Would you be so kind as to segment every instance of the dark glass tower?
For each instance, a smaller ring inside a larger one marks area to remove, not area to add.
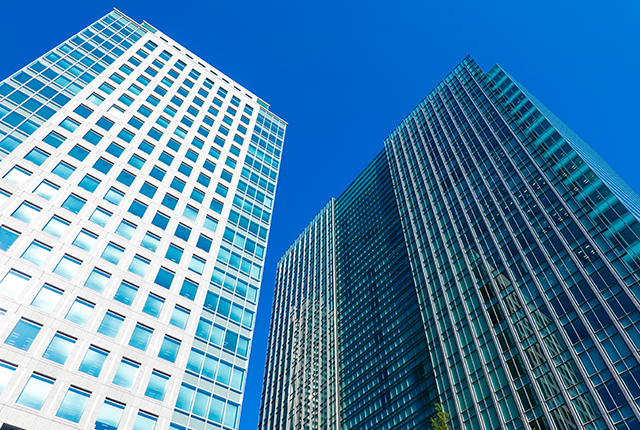
[[[499,66],[485,73],[468,57],[432,91],[386,139],[384,150],[338,199],[329,203],[283,256],[278,266],[259,429],[405,429],[426,427],[435,403],[442,403],[454,429],[639,429],[640,409],[640,199],[591,148]]]

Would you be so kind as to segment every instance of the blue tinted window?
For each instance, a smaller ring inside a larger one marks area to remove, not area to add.
[[[17,322],[12,331],[5,340],[4,344],[20,349],[27,352],[35,338],[38,334],[42,326],[39,324],[23,319],[22,319]]]
[[[154,370],[151,375],[145,392],[145,396],[152,398],[156,400],[163,401],[165,394],[166,386],[169,379],[169,376]]]
[[[76,299],[70,308],[65,317],[65,319],[81,326],[85,325],[95,305],[80,298],[76,298]]]
[[[102,292],[111,275],[107,273],[96,268],[94,268],[91,273],[88,277],[84,285],[86,287],[98,292]]]
[[[83,140],[84,140],[94,145],[98,145],[96,144],[99,143],[103,136],[96,132],[92,130],[90,130],[83,136]]]
[[[191,228],[188,227],[180,223],[176,228],[175,235],[177,237],[185,241],[188,241],[191,232]]]
[[[51,155],[43,151],[38,148],[33,148],[24,158],[29,161],[39,166],[43,164],[45,160]]]
[[[112,163],[102,157],[97,160],[93,166],[93,168],[104,174],[107,174],[113,166],[113,163]]]
[[[193,221],[195,221],[197,217],[198,213],[198,209],[195,208],[189,205],[187,205],[184,210],[182,215]]]
[[[142,168],[146,160],[139,156],[134,154],[127,163],[138,169]]]
[[[142,311],[148,314],[157,318],[160,314],[164,303],[164,299],[160,297],[153,294],[149,294]]]
[[[134,200],[131,205],[128,211],[130,213],[141,218],[143,217],[148,207],[147,205],[137,200]]]
[[[150,261],[138,255],[135,255],[128,269],[129,271],[142,277],[144,277],[148,268],[150,264]]]
[[[90,217],[89,220],[103,227],[107,224],[112,214],[109,212],[99,207],[94,210],[94,211]]]
[[[126,238],[127,239],[131,239],[137,227],[136,225],[126,220],[121,221],[121,222],[116,230],[116,234]]]
[[[158,159],[161,162],[167,165],[168,166],[170,166],[174,159],[174,157],[167,153],[163,151],[160,155]]]
[[[101,117],[96,123],[97,126],[102,128],[107,131],[108,131],[113,127],[114,123],[114,122],[104,117]]]
[[[158,180],[158,181],[162,181],[166,173],[166,172],[156,166],[154,166],[151,171],[150,174],[151,177]]]
[[[21,256],[21,258],[37,266],[41,265],[49,254],[52,248],[51,247],[36,241],[33,241]]]
[[[84,411],[86,404],[91,394],[86,391],[78,389],[72,386],[68,390],[56,414],[57,417],[65,419],[72,422],[78,423],[80,420]]]
[[[211,248],[212,243],[212,239],[209,238],[203,235],[200,235],[197,242],[196,247],[197,247],[207,252],[209,252]]]
[[[156,251],[157,247],[160,242],[160,238],[157,236],[151,233],[147,232],[144,237],[141,243],[141,246],[154,252]]]
[[[173,261],[179,264],[183,254],[183,249],[171,243],[165,255],[165,258],[171,261]]]
[[[24,222],[28,224],[37,216],[41,209],[36,206],[26,202],[23,202],[12,214],[11,216]]]
[[[107,192],[104,197],[104,199],[113,204],[117,206],[122,200],[125,194],[113,188],[110,188]]]
[[[138,291],[138,287],[135,286],[125,281],[122,281],[114,297],[114,300],[118,301],[128,306],[132,304]]]
[[[125,149],[120,146],[112,142],[106,150],[108,153],[116,157],[118,159],[123,152],[124,150]]]
[[[21,234],[3,225],[0,228],[0,250],[7,251],[19,236]]]
[[[105,248],[101,256],[101,258],[112,263],[117,265],[124,253],[124,248],[120,246],[113,243],[109,243]]]
[[[73,132],[79,127],[80,123],[77,121],[71,118],[68,117],[62,121],[59,125],[63,128],[71,132]]]
[[[116,179],[119,182],[127,186],[130,186],[133,182],[134,181],[136,176],[125,170],[122,170]]]
[[[96,241],[99,236],[88,231],[83,229],[78,234],[72,243],[72,245],[76,246],[84,250],[89,251],[91,250],[91,248]]]
[[[211,216],[207,216],[204,222],[204,227],[214,232],[216,231],[218,223],[219,222],[212,217]]]
[[[204,199],[204,192],[196,188],[194,188],[191,193],[190,198],[194,200],[199,203],[202,203]]]
[[[169,221],[169,217],[165,215],[160,212],[157,212],[152,221],[152,224],[164,230],[167,226]]]
[[[97,331],[99,333],[114,339],[116,338],[118,334],[124,320],[125,318],[110,311],[108,311],[105,315],[101,324]]]
[[[129,143],[130,143],[135,136],[135,134],[125,129],[123,129],[118,135],[117,137]]]
[[[100,183],[101,182],[97,179],[87,174],[80,182],[78,185],[82,188],[92,193],[96,190]]]
[[[72,166],[66,163],[61,161],[51,172],[65,179],[68,179],[75,170],[75,167]]]
[[[53,385],[56,380],[35,374],[32,374],[26,384],[16,401],[16,403],[36,410],[40,410]]]
[[[112,382],[113,384],[129,389],[132,387],[137,371],[140,365],[124,358],[121,361],[117,371]]]
[[[103,404],[95,423],[94,428],[100,430],[114,430],[118,428],[125,406],[107,399],[106,399]]]
[[[90,346],[78,370],[89,375],[93,376],[97,378],[100,374],[104,363],[109,353],[109,352],[101,349],[94,346]]]
[[[53,361],[59,364],[64,365],[76,341],[74,338],[60,333],[56,333],[44,353],[43,358]]]
[[[177,198],[167,193],[164,197],[161,203],[164,206],[168,208],[174,210],[178,202]]]
[[[207,176],[201,173],[200,173],[198,177],[197,182],[207,187],[210,185],[211,180],[212,179]]]
[[[143,195],[151,199],[153,198],[157,190],[157,187],[147,182],[145,182],[142,186],[139,192]]]
[[[131,125],[137,129],[140,129],[144,124],[145,123],[141,120],[135,117],[133,117],[129,120],[128,124]]]
[[[138,147],[139,149],[148,154],[152,154],[154,147],[155,146],[145,141],[142,141]]]
[[[175,275],[176,274],[163,267],[161,267],[158,272],[156,278],[154,282],[159,285],[167,289],[170,289],[172,283]]]
[[[159,351],[158,357],[168,361],[174,363],[178,353],[180,346],[181,342],[178,340],[165,335]]]
[[[182,192],[184,189],[186,184],[185,181],[182,180],[176,177],[174,177],[170,185],[171,187],[179,192]]]
[[[198,285],[198,284],[188,279],[183,280],[183,284],[179,294],[184,297],[188,298],[190,300],[194,300],[195,297],[197,293]]]
[[[79,105],[73,112],[84,118],[88,118],[93,111],[85,106],[83,105]]]
[[[63,294],[63,291],[51,286],[44,284],[46,285],[42,286],[38,293],[31,302],[31,306],[35,307],[43,311],[48,313],[52,312],[55,308],[60,298]]]
[[[171,317],[170,324],[182,329],[185,329],[188,319],[190,315],[190,311],[177,305],[176,305],[173,312]]]
[[[138,323],[134,329],[128,344],[143,351],[146,351],[148,345],[154,330],[139,323]]]

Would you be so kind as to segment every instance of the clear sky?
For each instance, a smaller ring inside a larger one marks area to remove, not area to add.
[[[640,86],[638,75],[640,39],[640,1],[554,0],[522,1],[427,1],[329,0],[314,2],[296,0],[171,2],[167,1],[1,1],[0,6],[0,80],[6,77],[116,7],[138,22],[147,21],[271,104],[271,111],[289,123],[285,143],[240,427],[244,430],[255,429],[257,424],[276,261],[326,202],[341,193],[383,147],[383,139],[465,56],[471,55],[485,71],[497,62],[594,148],[636,191],[640,191]]]

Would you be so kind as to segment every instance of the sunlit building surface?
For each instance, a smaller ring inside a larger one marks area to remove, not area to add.
[[[438,403],[450,414],[452,429],[640,429],[640,197],[583,141],[498,65],[485,73],[468,57],[449,74],[384,141],[384,149],[338,199],[330,201],[285,253],[278,264],[259,424],[259,429],[426,429]]]
[[[267,240],[286,124],[272,113],[265,102],[147,23],[139,24],[115,10],[0,83],[0,427],[4,429],[236,429],[238,425]]]

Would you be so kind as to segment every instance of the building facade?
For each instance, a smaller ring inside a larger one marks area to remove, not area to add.
[[[401,429],[428,428],[436,403],[442,403],[453,429],[640,429],[640,197],[583,141],[498,65],[485,73],[468,57],[449,74],[385,140],[384,149],[339,198],[328,203],[278,262],[259,429]]]
[[[147,23],[139,24],[115,10],[0,83],[0,428],[5,429],[237,429],[286,123],[273,114],[265,102]]]

